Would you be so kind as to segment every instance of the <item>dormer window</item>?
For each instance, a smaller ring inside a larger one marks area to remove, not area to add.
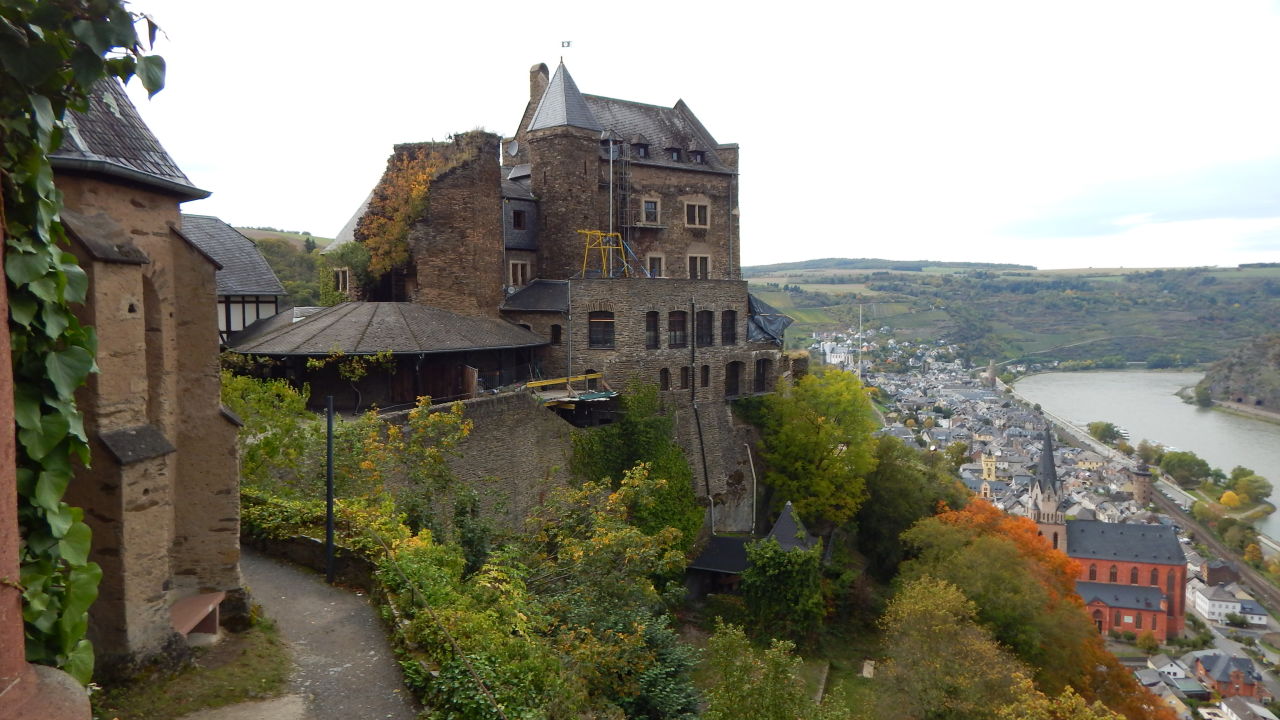
[[[702,151],[690,151],[689,155],[690,157],[690,161],[695,164],[706,164],[706,154]]]
[[[681,150],[678,148],[667,148],[668,158],[672,161],[677,162],[681,162]]]
[[[649,157],[649,148],[647,144],[635,144],[632,146],[635,157],[643,159]]]
[[[607,140],[601,140],[601,149],[605,156],[611,159],[618,159],[619,154],[618,149],[618,144],[616,141],[605,139]]]

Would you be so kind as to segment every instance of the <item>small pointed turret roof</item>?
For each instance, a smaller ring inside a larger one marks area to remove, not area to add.
[[[1056,469],[1053,458],[1053,450],[1051,430],[1046,427],[1044,434],[1042,451],[1039,460],[1037,482],[1043,491],[1056,491],[1058,487],[1058,479],[1056,473]]]
[[[529,124],[528,131],[563,126],[568,126],[597,131],[602,131],[602,127],[590,109],[562,61],[550,81]]]

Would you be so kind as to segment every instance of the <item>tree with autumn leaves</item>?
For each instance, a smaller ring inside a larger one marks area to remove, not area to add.
[[[971,648],[964,657],[983,657],[985,636],[1011,658],[1002,665],[1027,675],[1050,704],[1086,707],[1098,702],[1130,719],[1172,717],[1159,700],[1137,684],[1131,676],[1106,649],[1074,588],[1079,569],[1075,561],[1050,546],[1030,520],[1005,514],[985,501],[974,499],[963,509],[945,511],[919,522],[902,536],[913,557],[902,565],[896,602],[907,602],[923,587],[932,588],[925,597],[942,599],[953,588],[970,604],[955,602],[951,611],[956,623],[971,620],[978,628],[961,639]],[[922,633],[901,629],[921,619],[892,604],[884,619],[888,657],[911,657],[914,653],[951,652],[951,646],[939,640],[939,632]],[[956,669],[944,663],[913,664],[914,683],[945,682],[945,677],[925,678],[931,670],[949,677]],[[961,717],[923,712],[910,717]],[[1069,693],[1080,697],[1083,705],[1062,694]],[[1006,717],[1040,717],[1046,715],[1012,715]]]

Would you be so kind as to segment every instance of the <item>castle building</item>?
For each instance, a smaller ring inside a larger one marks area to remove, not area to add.
[[[783,332],[791,320],[749,294],[740,274],[738,145],[717,142],[682,100],[670,108],[582,93],[562,63],[553,74],[541,63],[530,71],[530,95],[514,136],[502,139],[481,130],[460,134],[445,142],[396,145],[382,181],[339,238],[370,244],[385,223],[404,168],[417,167],[429,175],[429,199],[408,225],[407,259],[382,276],[363,300],[419,303],[467,316],[497,319],[524,328],[545,341],[529,357],[481,380],[487,388],[559,378],[570,399],[559,405],[581,413],[583,393],[623,391],[633,380],[657,386],[676,423],[677,436],[693,466],[697,493],[712,500],[713,529],[750,529],[747,431],[734,423],[727,400],[772,390],[787,371],[782,362]]]

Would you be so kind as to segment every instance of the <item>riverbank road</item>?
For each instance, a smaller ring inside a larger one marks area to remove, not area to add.
[[[1162,477],[1155,482],[1156,489],[1175,502],[1189,510],[1199,499]]]

